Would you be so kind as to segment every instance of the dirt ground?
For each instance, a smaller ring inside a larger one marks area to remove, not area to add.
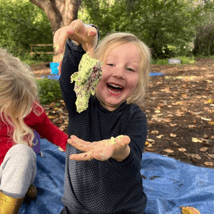
[[[159,76],[151,76],[149,88],[145,101],[145,105],[143,108],[147,116],[148,122],[148,137],[144,152],[152,152],[171,157],[193,165],[205,167],[214,168],[214,59],[197,59],[196,63],[189,65],[152,65],[151,69],[151,73],[157,72],[165,75]],[[52,122],[67,133],[68,117],[66,109],[63,101],[61,101],[61,105],[57,106],[53,103],[44,107]],[[47,63],[44,63],[37,66],[31,66],[37,78],[51,73]]]

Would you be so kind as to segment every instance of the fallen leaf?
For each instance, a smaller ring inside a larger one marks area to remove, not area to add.
[[[170,118],[166,118],[165,120],[164,118],[164,122],[168,123],[172,121],[171,120]]]
[[[168,153],[174,153],[174,151],[170,149],[164,149],[163,151],[167,152]]]
[[[198,211],[200,210],[195,209],[197,208],[186,206],[187,207],[182,207],[181,205],[182,210],[182,214],[202,214]]]
[[[211,121],[213,119],[201,117],[201,119],[207,121]]]
[[[154,130],[149,133],[151,134],[159,134],[159,131],[155,130]]]
[[[212,83],[214,81],[210,80],[205,80],[209,83]]]
[[[201,147],[199,150],[203,152],[205,152],[210,148],[206,147]]]
[[[192,137],[192,142],[197,143],[201,143],[202,141],[200,139]]]
[[[177,126],[177,124],[174,124],[170,123],[170,126],[175,127],[173,126]]]
[[[214,154],[208,154],[209,157],[214,159]]]
[[[199,160],[201,159],[201,156],[197,154],[191,154],[190,156],[193,158],[195,158]]]
[[[208,139],[210,137],[207,135],[205,133],[203,137],[206,139]]]
[[[209,121],[208,123],[212,125],[214,125],[214,121]]]
[[[213,102],[213,100],[211,99],[208,100],[204,102],[207,103],[212,104]]]
[[[187,150],[184,148],[179,148],[177,149],[181,152],[185,152]]]
[[[179,147],[180,145],[176,142],[172,142],[174,146],[175,146]]]
[[[170,137],[176,137],[178,135],[171,133],[170,132]]]
[[[152,152],[154,151],[154,149],[148,148],[146,148],[147,151]]]
[[[193,125],[188,125],[189,128],[195,128],[197,126]]]
[[[53,102],[51,103],[50,103],[49,107],[52,108],[56,107],[55,106],[55,103]]]
[[[196,123],[194,124],[198,123],[197,120],[194,120],[193,123]]]
[[[165,135],[159,135],[155,137],[159,139],[161,138]]]
[[[168,85],[166,88],[161,90],[162,91],[168,93],[170,93],[170,90]]]
[[[156,140],[150,139],[148,138],[147,141],[151,143],[152,143]]]
[[[204,165],[209,166],[214,166],[213,162],[204,162]]]
[[[176,102],[174,103],[171,104],[175,106],[178,105],[182,105],[184,103],[180,102]]]
[[[148,147],[152,147],[152,143],[151,145],[147,140],[145,143],[145,145]]]

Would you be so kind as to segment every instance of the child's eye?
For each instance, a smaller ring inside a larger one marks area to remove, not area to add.
[[[106,65],[110,66],[114,66],[114,64],[109,63]]]
[[[129,71],[133,71],[134,73],[135,70],[131,68],[125,68]]]

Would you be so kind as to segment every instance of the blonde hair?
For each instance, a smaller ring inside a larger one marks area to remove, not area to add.
[[[129,103],[134,103],[140,106],[144,105],[143,104],[143,99],[145,95],[146,91],[146,88],[149,82],[149,78],[150,64],[151,54],[149,48],[141,41],[134,35],[130,33],[113,33],[111,34],[106,36],[99,44],[95,50],[95,58],[101,60],[99,61],[105,62],[106,58],[108,54],[114,47],[129,43],[131,43],[135,44],[138,48],[140,52],[141,62],[139,66],[139,78],[138,83],[134,91],[127,101]]]
[[[38,98],[37,89],[37,85],[33,73],[28,66],[23,64],[19,59],[15,57],[10,54],[4,49],[0,48],[0,113],[2,121],[8,125],[12,127],[13,135],[13,139],[15,143],[24,144],[32,146],[32,143],[34,135],[33,130],[25,124],[24,119],[31,111],[34,103],[35,102],[36,106],[41,106],[35,101],[39,99]],[[34,108],[36,115],[41,114],[36,107]],[[8,135],[11,130],[8,129]]]

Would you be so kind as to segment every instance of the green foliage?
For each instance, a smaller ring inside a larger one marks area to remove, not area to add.
[[[25,54],[30,52],[29,44],[52,43],[52,33],[50,23],[47,18],[44,12],[29,1],[27,0],[13,0],[11,3],[11,0],[0,0],[0,46],[5,48],[16,56],[22,57],[26,57]]]
[[[53,58],[54,55],[52,54],[48,55],[50,54],[44,54],[46,53],[40,54],[34,54],[31,58],[31,55],[30,57],[28,52],[28,60],[30,58],[32,60],[39,61],[48,62],[52,62]]]
[[[59,83],[58,81],[46,78],[41,78],[43,79],[36,80],[39,88],[39,93],[40,103],[43,104],[48,104],[55,101],[62,99],[62,95]]]
[[[193,48],[193,43],[196,36],[197,29],[204,27],[214,26],[214,15],[213,11],[214,6],[213,1],[193,0],[112,0],[82,0],[82,4],[78,13],[79,18],[88,23],[93,23],[99,27],[100,37],[102,38],[109,33],[116,32],[129,32],[133,33],[150,47],[154,58],[161,59],[174,57],[180,55],[190,55]],[[52,32],[50,23],[44,11],[33,4],[28,0],[0,0],[0,46],[7,48],[8,51],[21,58],[30,60],[29,55],[30,49],[29,45],[43,43],[48,44],[52,43]],[[196,49],[197,54],[212,54],[213,47],[208,48],[206,52],[199,51],[207,48],[208,44],[207,40],[208,36],[205,36],[205,28],[202,37],[197,36],[198,40],[203,41],[203,47]],[[52,61],[52,55],[36,55],[32,58],[35,60]],[[36,51],[50,51],[49,47],[43,47],[42,50],[36,48]]]
[[[87,21],[93,23],[99,27],[101,38],[108,33],[121,31],[134,33],[140,39],[146,43],[151,49],[154,58],[167,58],[172,57],[178,54],[184,55],[191,51],[192,46],[190,45],[194,38],[195,34],[195,28],[199,19],[202,3],[195,4],[195,1],[177,0],[133,0],[135,1],[127,0],[110,1],[102,0],[84,0],[81,9],[82,13],[78,14],[84,14],[83,18]],[[169,46],[177,47],[173,50],[170,50]]]
[[[29,58],[26,58],[22,60],[22,62],[30,66],[37,65],[41,64],[43,61],[35,60],[31,58],[27,59]]]
[[[191,56],[192,57],[182,56],[178,56],[174,58],[179,59],[181,60],[181,64],[191,64],[195,62],[195,57]],[[168,65],[169,63],[168,64],[168,59],[158,59],[154,58],[156,59],[152,59],[151,64],[158,65]]]
[[[214,24],[209,24],[211,25],[202,26],[204,27],[199,27],[197,33],[196,38],[194,42],[194,49],[193,51],[194,55],[200,55],[209,56],[214,54]]]
[[[193,57],[182,56],[180,56],[175,58],[179,58],[181,60],[181,64],[192,64],[196,62],[195,59],[195,57],[191,56]]]
[[[169,64],[167,59],[152,59],[151,62],[151,64],[158,65],[168,65]]]

